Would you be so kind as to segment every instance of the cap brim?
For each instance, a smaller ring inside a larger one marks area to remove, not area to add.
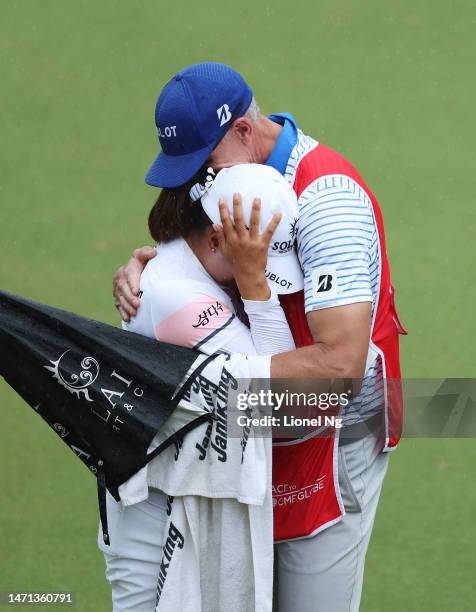
[[[147,174],[145,181],[149,186],[164,188],[174,188],[182,185],[192,178],[205,163],[216,144],[213,143],[207,147],[191,153],[178,156],[167,155],[163,152],[160,152]]]
[[[293,250],[285,255],[281,255],[274,257],[268,256],[266,268],[266,277],[269,285],[276,294],[287,294],[294,293],[303,289],[304,285],[303,273],[296,252]]]

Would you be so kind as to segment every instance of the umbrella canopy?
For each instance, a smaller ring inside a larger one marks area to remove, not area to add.
[[[0,375],[52,428],[97,478],[103,527],[107,537],[105,521],[105,486],[118,501],[118,487],[185,432],[211,418],[210,413],[181,400],[185,398],[193,380],[210,360],[192,350],[160,342],[52,307],[0,292]],[[156,433],[163,431],[159,446],[151,453],[147,451]]]

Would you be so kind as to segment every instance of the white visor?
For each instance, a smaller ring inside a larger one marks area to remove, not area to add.
[[[291,186],[278,171],[271,167],[258,164],[242,164],[220,170],[210,186],[205,187],[205,192],[201,197],[201,203],[207,215],[213,223],[220,224],[219,202],[222,197],[227,203],[230,215],[233,219],[233,197],[235,193],[240,193],[242,197],[245,222],[249,221],[254,198],[261,198],[260,231],[263,232],[277,211],[283,215],[270,243],[266,271],[266,276],[270,287],[276,294],[290,294],[303,289],[303,273],[295,249],[295,241],[297,230],[298,210],[297,197]]]

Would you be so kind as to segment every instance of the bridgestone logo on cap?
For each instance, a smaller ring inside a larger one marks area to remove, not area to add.
[[[217,109],[217,114],[220,121],[220,127],[221,127],[230,121],[232,114],[230,111],[228,104],[223,105]]]

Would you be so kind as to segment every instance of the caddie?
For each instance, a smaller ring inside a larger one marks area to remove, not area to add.
[[[287,241],[274,244],[275,250],[285,252],[295,247],[304,276],[304,288],[280,299],[298,349],[272,357],[271,378],[334,380],[361,379],[360,392],[342,411],[343,427],[333,455],[322,461],[319,438],[311,438],[294,445],[274,447],[273,468],[279,475],[283,462],[292,467],[291,479],[300,491],[313,490],[313,495],[283,497],[287,482],[276,483],[275,509],[283,503],[295,504],[295,516],[302,517],[276,538],[280,612],[356,612],[360,606],[365,559],[390,452],[396,448],[401,433],[402,411],[398,335],[404,333],[397,314],[387,255],[382,214],[376,198],[352,164],[336,152],[299,130],[293,115],[286,113],[263,116],[243,76],[224,64],[204,63],[185,67],[166,84],[157,101],[155,119],[161,150],[145,178],[153,187],[177,187],[187,182],[200,168],[209,166],[216,171],[237,164],[255,163],[270,165],[279,171],[293,187],[298,197],[299,218]],[[156,253],[150,246],[136,250],[127,265],[118,269],[114,279],[115,303],[125,321],[134,316],[140,305],[138,292],[141,270]],[[240,228],[232,227],[226,207],[222,207],[223,242],[229,241],[235,231],[236,258],[240,258]],[[279,275],[267,273],[269,283],[291,283],[285,264]]]

